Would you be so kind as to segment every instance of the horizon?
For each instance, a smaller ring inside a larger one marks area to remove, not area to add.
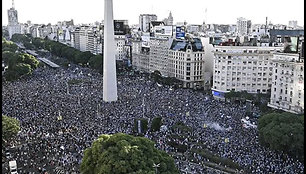
[[[128,1],[124,0],[114,0],[114,19],[128,20],[129,25],[139,24],[139,14],[156,14],[159,21],[160,21],[169,16],[170,10],[174,19],[174,24],[185,21],[189,24],[203,24],[204,20],[208,24],[224,24],[235,25],[238,17],[242,17],[252,21],[252,24],[265,24],[266,17],[268,17],[268,23],[277,24],[288,25],[289,21],[293,20],[298,21],[298,26],[304,27],[304,0],[291,0],[289,5],[275,0],[269,1],[260,0],[252,4],[247,4],[242,0],[235,0],[230,2],[225,0],[219,0],[222,2],[203,2],[200,0],[193,0],[193,3],[184,3],[187,1],[179,0],[168,0],[167,2],[160,0],[148,0],[145,6],[142,0],[132,0]],[[18,23],[25,23],[29,20],[33,24],[46,24],[50,23],[53,25],[60,21],[70,21],[72,18],[75,24],[88,24],[102,21],[104,17],[104,1],[92,0],[86,1],[86,3],[79,3],[69,0],[64,1],[54,0],[45,7],[45,3],[40,3],[43,1],[33,0],[22,1],[20,0],[14,0],[15,8],[18,12]],[[6,26],[8,22],[7,10],[12,7],[12,0],[2,0],[2,25]],[[267,6],[262,6],[263,2]],[[207,8],[207,18],[205,14]],[[214,15],[220,12],[220,15]],[[281,12],[286,11],[286,14]]]

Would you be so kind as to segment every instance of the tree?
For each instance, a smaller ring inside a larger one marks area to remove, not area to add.
[[[161,80],[161,73],[157,70],[155,70],[151,75],[151,76],[154,80],[156,82],[160,82]]]
[[[28,75],[32,73],[32,70],[30,65],[28,64],[22,63],[18,63],[14,68],[14,69],[19,77],[24,75]]]
[[[23,62],[30,65],[31,67],[31,69],[36,69],[38,67],[39,61],[33,56],[29,54],[24,53],[26,54],[24,54],[18,55],[23,57]]]
[[[142,134],[145,134],[147,132],[148,128],[148,121],[147,119],[135,119],[134,122],[133,132],[135,133],[139,133],[138,128],[138,121],[140,120],[141,130]]]
[[[11,40],[14,42],[22,42],[20,43],[30,42],[31,40],[31,38],[23,34],[13,34]]]
[[[91,57],[89,61],[89,66],[94,69],[98,70],[102,70],[103,66],[103,56],[101,55],[98,55]]]
[[[271,148],[272,150],[282,151],[300,159],[304,161],[304,116],[299,116],[294,114],[283,112],[285,113],[272,113],[264,115],[259,118],[258,128],[259,132],[259,139],[260,143]]]
[[[9,63],[8,62],[11,58],[15,56],[15,53],[14,53],[10,51],[2,51],[2,59],[5,63]]]
[[[81,173],[86,174],[153,174],[155,173],[155,169],[153,168],[153,164],[160,164],[158,171],[159,174],[177,174],[179,173],[174,163],[174,159],[165,152],[159,150],[154,147],[154,142],[146,138],[142,137],[136,137],[129,135],[120,133],[112,135],[101,135],[98,139],[94,141],[91,147],[85,150],[83,159],[80,167]]]
[[[7,115],[2,115],[2,140],[5,140],[2,142],[7,142],[16,136],[17,134],[20,130],[20,122],[16,119],[11,117],[5,116]]]
[[[162,118],[160,117],[155,117],[152,121],[151,129],[153,132],[158,131],[159,131],[161,126],[162,126]]]

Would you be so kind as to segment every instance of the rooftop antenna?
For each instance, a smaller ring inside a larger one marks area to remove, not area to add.
[[[265,34],[267,34],[267,29],[268,21],[268,17],[266,17],[266,21],[265,30]]]
[[[207,24],[207,8],[205,8],[205,24]]]
[[[14,10],[15,5],[14,7],[14,0],[12,0],[12,7]]]

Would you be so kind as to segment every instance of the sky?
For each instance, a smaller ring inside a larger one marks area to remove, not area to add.
[[[189,24],[202,24],[207,16],[207,23],[212,24],[236,24],[237,18],[242,17],[251,20],[253,24],[264,24],[266,16],[273,24],[283,24],[288,25],[289,20],[297,20],[299,26],[304,26],[304,0],[244,0],[113,0],[114,8],[114,19],[128,20],[130,24],[139,24],[139,14],[156,14],[159,21],[169,16],[169,12],[171,11],[174,19],[174,23],[186,21]],[[73,19],[75,24],[84,24],[93,23],[96,21],[102,21],[104,17],[104,0],[21,0],[14,0],[15,4],[15,8],[18,12],[18,19],[20,23],[25,23],[29,20],[35,24],[55,24],[59,21],[66,21]],[[7,11],[12,5],[12,0],[2,0],[2,25],[7,25],[8,21]],[[205,9],[207,9],[207,15],[205,15]]]

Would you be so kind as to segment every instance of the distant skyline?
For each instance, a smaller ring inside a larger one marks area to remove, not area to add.
[[[129,24],[139,24],[139,14],[157,14],[158,20],[162,20],[168,16],[171,10],[174,19],[174,23],[186,21],[189,24],[202,24],[205,20],[205,9],[207,9],[207,23],[212,24],[236,24],[237,18],[243,17],[252,21],[252,24],[264,24],[267,15],[269,23],[270,20],[273,24],[283,24],[288,25],[289,20],[297,20],[299,26],[304,26],[304,0],[292,0],[288,1],[270,0],[259,0],[255,1],[237,0],[218,0],[214,1],[194,0],[113,0],[114,6],[114,19],[125,19],[129,21]],[[50,1],[42,0],[14,0],[15,4],[15,8],[18,12],[18,19],[20,23],[25,23],[29,20],[35,24],[55,24],[59,21],[67,21],[73,19],[75,24],[101,22],[104,17],[104,0],[88,0],[84,1],[66,0],[54,0]],[[12,0],[2,0],[2,25],[7,25],[8,21],[7,11],[12,5]]]

